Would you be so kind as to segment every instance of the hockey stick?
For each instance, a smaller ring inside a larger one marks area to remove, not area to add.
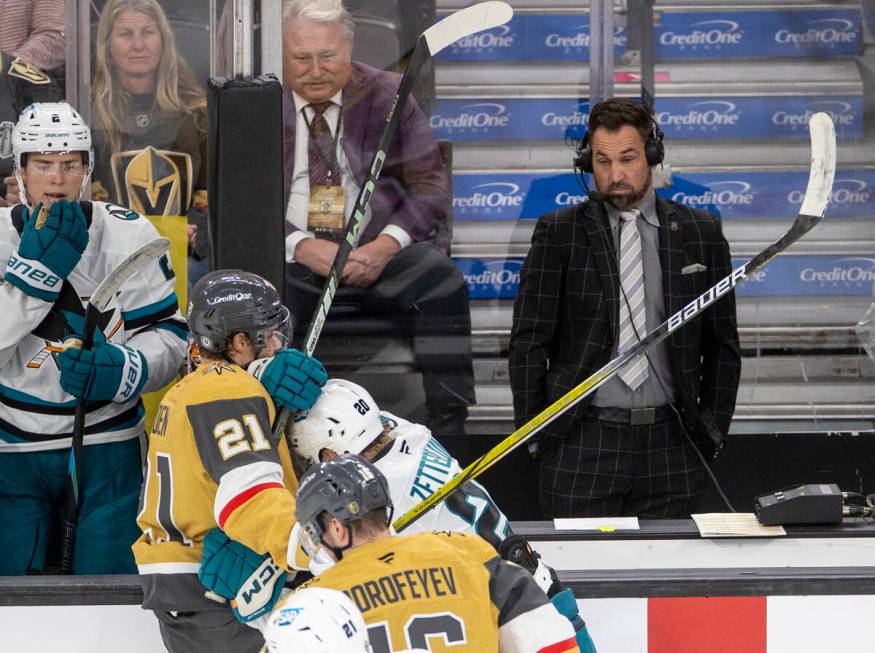
[[[167,238],[160,237],[148,242],[130,254],[115,267],[103,280],[91,295],[86,306],[82,340],[71,338],[64,342],[65,348],[78,347],[84,350],[91,350],[93,343],[94,333],[100,316],[123,284],[136,273],[144,269],[168,251],[170,242]],[[87,410],[87,402],[79,398],[76,403],[72,435],[71,451],[67,475],[63,520],[61,570],[65,574],[72,573],[73,557],[78,515],[80,483],[80,472],[84,446],[85,419]]]
[[[810,119],[811,151],[810,176],[804,200],[799,213],[791,226],[783,236],[669,318],[631,348],[615,358],[556,401],[462,471],[433,494],[393,522],[394,528],[398,533],[409,526],[462,485],[478,476],[594,391],[632,359],[643,354],[700,313],[806,234],[823,219],[834,177],[836,151],[834,125],[826,113],[817,113]]]
[[[358,195],[342,241],[335,257],[304,341],[304,353],[312,355],[334,298],[342,271],[352,250],[356,245],[360,228],[394,134],[400,121],[401,114],[421,69],[432,57],[452,43],[469,35],[504,24],[510,20],[513,14],[512,8],[505,2],[493,0],[480,3],[455,12],[426,30],[418,39],[407,68],[403,76],[386,120],[386,125],[370,164],[367,178]],[[273,430],[275,442],[284,431],[290,414],[287,408],[283,408],[276,419]]]

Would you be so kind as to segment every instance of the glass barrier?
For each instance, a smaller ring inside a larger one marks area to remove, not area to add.
[[[514,301],[538,216],[582,203],[588,194],[571,164],[590,117],[590,25],[587,4],[567,0],[515,1],[511,22],[452,43],[422,70],[375,192],[362,236],[315,353],[332,375],[362,383],[380,408],[431,428],[474,455],[498,440],[460,437],[509,434],[515,426],[508,356]],[[874,370],[854,330],[872,302],[875,273],[873,109],[872,17],[859,3],[712,2],[669,0],[655,7],[652,24],[655,115],[665,140],[665,163],[653,172],[658,197],[718,215],[737,267],[785,232],[800,207],[809,171],[808,117],[821,110],[833,117],[839,144],[838,169],[825,222],[737,288],[737,312],[743,367],[731,434],[871,430],[875,412]],[[140,2],[151,11],[160,7],[175,41],[176,87],[146,61],[171,44],[161,25],[132,60],[131,87],[125,87],[123,65],[108,65],[112,47],[99,41],[109,2],[93,3],[92,121],[99,146],[94,190],[139,210],[190,210],[190,275],[202,274],[207,265],[200,191],[205,190],[204,88],[209,72],[209,2]],[[348,3],[355,26],[350,73],[352,87],[327,121],[334,159],[342,179],[342,195],[326,195],[319,211],[293,176],[288,221],[300,229],[324,232],[315,255],[293,239],[300,295],[287,288],[301,338],[308,324],[339,223],[362,184],[394,89],[372,69],[402,71],[418,35],[435,21],[471,4],[465,0],[415,2],[363,0]],[[640,98],[643,63],[628,51],[629,9],[613,13],[614,94]],[[311,62],[286,41],[284,80],[287,91]],[[218,3],[216,19],[226,63],[231,51],[227,4]],[[152,168],[152,192],[138,185],[135,172],[147,162]],[[314,166],[307,146],[286,155]],[[559,349],[552,349],[551,374],[561,367]],[[331,72],[330,56],[320,56],[318,65]],[[568,289],[547,284],[544,295]],[[175,191],[156,182],[173,178]],[[304,129],[314,118],[303,110]]]

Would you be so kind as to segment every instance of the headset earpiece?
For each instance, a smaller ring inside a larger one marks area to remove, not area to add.
[[[645,152],[646,160],[649,166],[653,166],[661,164],[664,159],[664,145],[663,141],[664,135],[656,121],[655,118],[651,117],[652,128],[652,132],[645,145]]]
[[[654,166],[663,163],[665,153],[663,140],[664,134],[655,119],[651,116],[652,131],[645,144],[645,157],[649,166]],[[592,150],[589,141],[589,131],[587,131],[576,148],[575,157],[573,161],[574,169],[581,175],[593,172]]]
[[[575,157],[573,162],[575,170],[581,175],[593,172],[592,159],[592,152],[589,143],[589,133],[587,130],[577,147]]]

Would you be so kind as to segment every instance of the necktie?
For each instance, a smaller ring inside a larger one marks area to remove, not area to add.
[[[640,234],[637,227],[637,218],[640,213],[636,208],[629,211],[621,212],[620,251],[620,278],[621,290],[620,297],[618,353],[622,354],[646,335],[644,277]],[[648,365],[646,357],[638,356],[625,365],[619,372],[620,378],[634,391],[648,376]]]
[[[309,124],[308,153],[309,179],[311,190],[316,186],[333,185],[341,185],[341,179],[335,148],[335,143],[328,124],[324,116],[324,111],[333,103],[329,102],[322,103],[313,103],[309,105],[314,111],[313,117]]]

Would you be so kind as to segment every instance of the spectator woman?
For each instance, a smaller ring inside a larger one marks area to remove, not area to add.
[[[96,165],[92,192],[94,199],[107,199],[148,215],[189,215],[189,280],[192,284],[207,269],[206,206],[206,96],[203,88],[177,50],[174,35],[166,16],[156,0],[108,0],[101,14],[96,35],[95,75],[92,86],[92,117],[95,135]]]

